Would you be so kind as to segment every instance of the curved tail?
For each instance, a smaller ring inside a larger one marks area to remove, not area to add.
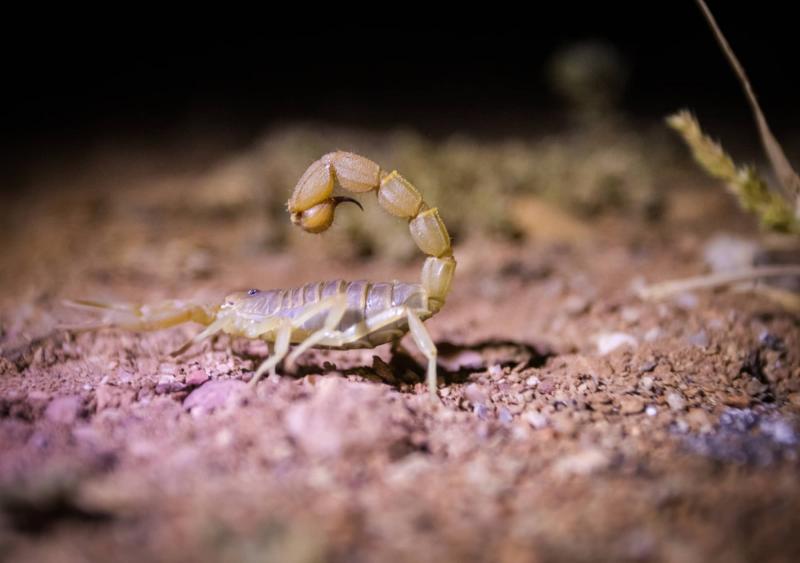
[[[417,189],[396,171],[389,173],[382,171],[379,165],[364,157],[348,152],[337,151],[325,155],[310,165],[297,184],[288,203],[288,209],[291,214],[292,222],[308,232],[319,233],[330,227],[334,219],[335,207],[350,198],[333,197],[334,183],[338,182],[342,188],[358,194],[376,190],[379,205],[391,215],[407,220],[412,238],[423,253],[428,255],[421,272],[421,283],[428,294],[431,313],[436,313],[444,304],[454,276],[456,262],[453,257],[450,237],[437,209],[428,206]]]

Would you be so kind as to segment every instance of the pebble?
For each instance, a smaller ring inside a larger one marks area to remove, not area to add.
[[[686,419],[689,425],[694,431],[698,431],[704,433],[710,432],[712,429],[711,419],[706,411],[700,408],[691,408],[686,416]]]
[[[656,415],[658,411],[657,409],[654,405],[650,405],[646,407],[645,412],[648,416],[652,416],[651,417]]]
[[[698,306],[699,300],[697,296],[693,293],[684,292],[679,294],[675,296],[674,301],[675,305],[679,308],[685,310],[690,310],[694,309]]]
[[[633,324],[637,322],[640,318],[641,314],[638,308],[632,307],[624,307],[621,311],[621,316],[622,320],[628,323]]]
[[[473,412],[479,419],[484,420],[488,420],[488,410],[485,404],[481,403],[476,403],[473,408]]]
[[[223,380],[215,380],[209,381],[191,392],[186,398],[183,403],[184,409],[193,410],[198,407],[208,411],[225,406],[228,402],[236,393],[245,391],[249,386],[241,380],[229,379]]]
[[[203,370],[198,368],[191,370],[185,379],[185,384],[189,386],[199,386],[205,383],[209,378],[208,374]]]
[[[706,245],[703,252],[705,261],[714,272],[728,272],[743,269],[751,266],[758,250],[758,244],[752,240],[725,234],[719,234],[711,238]]]
[[[742,394],[743,395],[727,395],[723,397],[723,403],[726,405],[738,408],[744,408],[749,406],[751,401],[750,397]]]
[[[503,370],[501,365],[499,364],[493,364],[493,365],[489,367],[487,371],[490,376],[494,378],[498,378],[502,376],[503,374]]]
[[[661,335],[661,329],[657,327],[653,327],[646,332],[643,339],[647,342],[652,342],[658,339]]]
[[[689,344],[700,347],[704,348],[709,345],[709,338],[705,330],[702,330],[688,337]]]
[[[647,373],[653,371],[657,366],[658,365],[656,361],[652,360],[651,360],[642,364],[639,368],[639,372],[642,373]]]
[[[643,389],[648,391],[652,389],[654,384],[654,382],[653,378],[649,376],[645,376],[640,379],[639,384],[642,388]]]
[[[537,387],[539,385],[540,381],[538,377],[534,376],[531,376],[527,378],[525,382],[528,387],[533,388]]]
[[[488,397],[481,387],[474,383],[471,383],[465,388],[464,393],[465,397],[474,405],[479,404],[484,404],[488,402]]]
[[[798,438],[792,425],[783,419],[769,419],[760,421],[759,428],[762,432],[770,437],[777,443],[785,445],[794,445],[798,443]]]
[[[537,411],[530,411],[524,414],[524,418],[530,425],[532,427],[536,429],[542,429],[546,427],[548,423],[546,416],[541,413]]]
[[[606,468],[610,465],[611,461],[608,455],[598,448],[588,448],[579,452],[563,457],[557,461],[554,467],[555,472],[564,476],[576,475],[581,476],[590,475]]]
[[[77,395],[68,395],[54,398],[47,406],[44,413],[45,418],[53,422],[68,425],[73,424],[79,416],[83,405],[83,401],[81,397]]]
[[[176,380],[175,376],[168,374],[163,374],[159,376],[158,384],[157,382],[155,389],[156,394],[166,394],[184,390],[186,385]]]
[[[644,401],[639,397],[631,395],[623,395],[620,400],[620,412],[623,414],[637,414],[643,411],[645,407]]]
[[[666,400],[671,410],[676,411],[682,411],[686,406],[686,401],[682,395],[678,392],[671,392],[666,395]]]
[[[572,294],[563,301],[562,307],[567,314],[571,316],[577,316],[583,314],[589,309],[590,301],[586,298],[582,296]]]
[[[629,346],[634,348],[638,346],[638,341],[632,335],[621,332],[614,332],[612,333],[602,333],[596,336],[595,340],[599,354],[602,355],[606,355],[620,347],[625,346]]]

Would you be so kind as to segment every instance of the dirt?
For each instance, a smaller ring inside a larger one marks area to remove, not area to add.
[[[245,383],[268,352],[265,343],[221,337],[174,359],[168,354],[198,330],[188,325],[159,332],[65,331],[58,324],[75,320],[60,301],[76,297],[143,302],[172,298],[215,300],[237,289],[283,287],[324,279],[416,280],[419,262],[336,254],[342,233],[320,238],[291,234],[277,242],[265,234],[264,215],[252,210],[197,211],[192,183],[140,155],[114,155],[37,178],[28,191],[3,205],[0,323],[0,557],[9,561],[628,561],[792,561],[800,557],[798,454],[800,402],[800,316],[764,295],[740,288],[685,293],[660,302],[642,301],[635,290],[647,283],[706,272],[707,243],[722,231],[758,241],[751,220],[734,209],[720,188],[698,175],[668,191],[666,212],[658,222],[612,213],[581,220],[534,197],[518,206],[543,214],[517,240],[467,234],[456,240],[457,276],[451,297],[440,314],[426,323],[439,347],[441,407],[430,406],[423,382],[423,361],[409,340],[407,354],[386,349],[341,352],[311,351],[294,371],[250,389]],[[192,160],[198,178],[208,171]]]

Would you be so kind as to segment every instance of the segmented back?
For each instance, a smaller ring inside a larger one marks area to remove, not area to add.
[[[354,281],[334,280],[327,282],[313,282],[296,288],[276,289],[263,291],[251,290],[239,307],[240,314],[257,317],[275,316],[287,318],[294,318],[306,311],[308,306],[317,303],[326,298],[344,294],[347,299],[347,311],[340,327],[342,328],[372,317],[393,307],[405,305],[419,312],[427,310],[425,291],[420,284],[401,282],[383,282],[375,283],[362,280]],[[312,324],[316,324],[320,321],[315,318]]]

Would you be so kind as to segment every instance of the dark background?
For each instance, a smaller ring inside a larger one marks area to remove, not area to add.
[[[380,128],[410,126],[434,135],[456,131],[491,134],[525,130],[557,113],[560,101],[548,88],[542,68],[554,50],[578,40],[603,39],[616,46],[629,64],[631,74],[624,105],[635,117],[657,119],[685,105],[700,113],[704,123],[727,123],[752,134],[752,122],[744,97],[697,6],[690,0],[653,2],[532,3],[511,8],[492,4],[451,6],[448,13],[433,15],[437,7],[402,5],[298,5],[294,15],[267,4],[248,10],[200,13],[198,8],[168,15],[161,12],[40,14],[24,20],[8,19],[3,44],[1,163],[15,169],[57,154],[120,138],[156,139],[182,129],[226,130],[245,140],[272,124],[298,119]],[[747,70],[778,136],[798,130],[798,55],[797,22],[784,2],[716,2],[709,3]]]

